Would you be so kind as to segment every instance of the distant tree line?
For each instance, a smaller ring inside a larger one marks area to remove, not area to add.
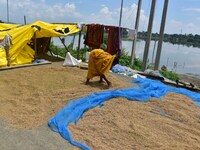
[[[169,42],[173,44],[185,45],[189,47],[191,46],[200,48],[200,35],[196,34],[195,35],[191,34],[164,34],[164,36],[163,41],[165,42]],[[145,31],[141,32],[138,32],[138,39],[141,39],[146,40],[147,36],[147,32],[143,32]],[[151,41],[152,40],[159,40],[159,34],[157,33],[152,33]]]

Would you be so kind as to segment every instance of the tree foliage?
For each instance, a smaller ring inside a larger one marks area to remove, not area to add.
[[[198,47],[199,49],[200,45],[200,35],[194,34],[196,35],[190,34],[164,34],[164,36],[163,41],[165,42],[169,42],[173,44],[185,45],[189,47],[189,46]],[[147,36],[147,32],[143,32],[145,31],[142,32],[138,32],[138,39],[141,39],[146,40]],[[150,39],[154,40],[158,40],[159,38],[159,34],[157,33],[152,33],[152,38]]]

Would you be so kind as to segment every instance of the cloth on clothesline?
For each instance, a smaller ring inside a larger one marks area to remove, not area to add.
[[[84,42],[84,44],[89,45],[87,46],[94,48],[92,49],[96,49],[100,48],[100,46],[103,42],[103,36],[104,30],[104,26],[99,24],[89,24],[88,26],[87,24],[87,29],[86,38]]]
[[[128,39],[133,40],[134,40],[137,35],[136,30],[130,29],[128,29]]]
[[[108,42],[106,52],[111,53],[109,54],[113,55],[117,53],[118,53],[118,56],[116,57],[120,57],[121,56],[122,44],[122,28],[113,26],[107,26],[105,27],[108,32]]]

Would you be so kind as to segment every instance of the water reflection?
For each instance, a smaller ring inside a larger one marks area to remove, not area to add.
[[[160,66],[165,65],[167,66],[169,70],[172,70],[178,73],[193,73],[199,75],[200,73],[200,50],[199,48],[189,47],[182,45],[174,45],[170,43],[163,43],[161,56],[160,61]],[[137,42],[136,51],[136,56],[141,59],[143,58],[144,47],[145,45],[145,41],[139,41]],[[151,45],[150,46],[148,59],[150,64],[154,60],[152,60],[152,56],[154,48],[154,41],[151,41]],[[130,42],[126,41],[123,42],[123,47],[125,47],[129,54],[131,53],[131,49]],[[155,54],[156,56],[157,45],[156,43]],[[155,55],[154,58],[155,59]]]
[[[182,45],[174,45],[170,43],[163,43],[160,61],[160,66],[164,65],[168,67],[168,70],[174,71],[178,73],[191,73],[195,74],[200,75],[200,50],[199,48],[189,47]],[[154,62],[155,57],[157,48],[157,42],[155,46],[155,41],[151,41],[149,52],[148,60],[148,64]],[[141,40],[140,39],[137,43],[136,48],[136,56],[142,60],[143,59],[143,55],[145,43],[145,41]],[[122,44],[123,49],[130,55],[131,55],[132,45],[132,41],[123,41]],[[65,36],[65,41],[66,45],[68,45],[72,42],[73,36],[67,36],[66,38]],[[55,45],[62,46],[62,44],[58,38],[54,38],[53,41]],[[78,46],[78,34],[75,38],[75,40],[73,48],[76,49]],[[80,47],[83,48],[84,46],[83,41],[84,43],[83,35],[81,39],[81,43]],[[155,53],[153,57],[153,51],[155,48]]]

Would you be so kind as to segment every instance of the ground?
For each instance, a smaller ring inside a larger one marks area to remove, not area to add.
[[[81,69],[77,67],[63,67],[61,62],[47,65],[30,67],[1,71],[0,74],[1,79],[0,84],[0,149],[7,150],[28,150],[36,150],[40,149],[45,150],[55,150],[78,149],[67,142],[58,134],[50,130],[47,124],[48,120],[52,117],[63,107],[70,101],[85,96],[94,92],[108,90],[106,83],[98,83],[99,78],[94,78],[89,85],[85,85],[87,70]],[[83,118],[76,125],[72,124],[69,126],[73,139],[85,143],[95,150],[115,150],[122,149],[133,150],[131,149],[141,150],[170,149],[175,150],[190,149],[188,150],[200,149],[200,108],[195,105],[193,101],[186,96],[174,93],[169,93],[160,99],[153,98],[148,102],[129,101],[123,98],[115,98],[106,102],[102,108],[97,107],[88,111]],[[130,82],[133,79],[109,73],[108,78],[112,83],[112,89],[117,89],[136,85]]]

